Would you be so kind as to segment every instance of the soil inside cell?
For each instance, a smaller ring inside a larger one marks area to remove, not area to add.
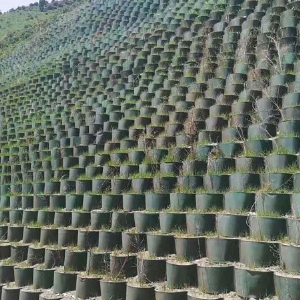
[[[228,263],[224,262],[225,263],[218,263],[210,261],[208,258],[203,258],[199,259],[194,261],[194,262],[197,266],[208,267],[226,267],[231,266],[234,264],[229,262]]]

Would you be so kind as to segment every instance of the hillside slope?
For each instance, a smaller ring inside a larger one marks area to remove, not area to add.
[[[46,299],[75,299],[129,300],[264,299],[299,300],[300,276],[299,254],[300,124],[300,88],[299,37],[300,1],[274,0],[202,0],[95,0],[76,2],[46,15],[36,12],[36,19],[47,24],[39,29],[34,28],[28,36],[22,36],[23,29],[16,24],[21,40],[1,38],[5,46],[0,55],[0,213],[1,247],[0,280],[3,300]],[[14,16],[10,13],[4,17],[13,20]],[[34,22],[28,15],[28,27]],[[6,26],[1,31],[10,34]]]
[[[0,15],[0,57],[2,58],[9,55],[16,47],[21,45],[30,39],[33,35],[46,29],[53,19],[59,18],[62,14],[74,9],[74,7],[84,1],[80,0],[80,1],[73,3],[70,1],[58,1],[54,4],[48,4],[49,9],[43,12],[39,12],[38,2],[26,7],[25,6],[12,10],[8,13],[4,13]]]

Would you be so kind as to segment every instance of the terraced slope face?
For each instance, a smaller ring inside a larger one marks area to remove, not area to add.
[[[1,124],[0,273],[2,300],[37,300],[99,297],[103,300],[176,300],[262,298],[286,300],[298,300],[300,285],[299,241],[300,189],[299,161],[300,137],[300,73],[298,31],[300,16],[300,1],[269,0],[187,1],[140,0],[79,2],[51,23],[48,28],[5,55],[0,61],[1,83]]]

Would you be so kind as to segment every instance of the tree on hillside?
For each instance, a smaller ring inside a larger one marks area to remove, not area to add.
[[[42,13],[43,12],[45,7],[46,1],[47,0],[39,0],[39,9]]]

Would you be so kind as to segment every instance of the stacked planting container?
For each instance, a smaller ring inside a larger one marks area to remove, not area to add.
[[[300,171],[300,83],[299,36],[300,2],[283,0],[230,0],[226,1],[166,0],[138,1],[95,0],[79,5],[52,24],[42,36],[38,36],[0,60],[1,95],[0,168],[0,286],[2,300],[94,299],[111,300],[134,300],[265,299],[298,300],[300,287]]]

